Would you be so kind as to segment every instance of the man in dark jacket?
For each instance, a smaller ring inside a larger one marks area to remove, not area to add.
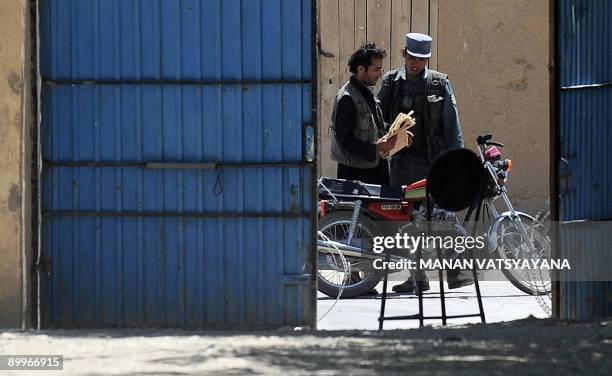
[[[397,69],[389,71],[385,75],[378,95],[381,105],[384,121],[391,122],[400,112],[407,113],[412,111],[416,122],[411,131],[414,135],[411,147],[403,150],[393,157],[390,164],[390,184],[395,186],[408,185],[426,177],[430,166],[435,157],[446,150],[463,147],[463,140],[456,102],[448,75],[426,68],[431,54],[432,37],[418,33],[408,33],[406,37],[406,45],[402,51],[405,64]],[[449,288],[455,288],[474,283],[471,279],[452,269],[448,274]],[[393,287],[395,292],[414,292],[414,286],[410,279],[404,283]],[[429,289],[429,284],[424,274],[416,278],[423,282],[420,287],[425,291]]]
[[[337,170],[337,177],[342,179],[357,180],[365,183],[385,185],[389,184],[388,165],[386,159],[381,157],[395,146],[395,138],[388,140],[380,140],[385,133],[385,125],[380,107],[370,87],[374,86],[382,75],[382,61],[386,53],[384,49],[377,47],[373,42],[362,45],[349,59],[349,69],[352,74],[349,81],[344,84],[336,96],[331,121],[333,134],[331,148],[332,159],[338,163]]]
[[[333,134],[331,146],[331,155],[333,160],[337,162],[337,177],[341,179],[356,180],[370,184],[389,185],[389,173],[387,160],[383,158],[395,145],[396,137],[389,140],[381,140],[386,128],[378,101],[370,87],[375,86],[382,75],[382,61],[386,54],[385,50],[378,47],[373,43],[366,43],[353,53],[348,62],[351,77],[340,89],[335,99],[331,120]],[[350,277],[356,280],[361,278],[357,271]],[[374,288],[368,295],[378,294]]]

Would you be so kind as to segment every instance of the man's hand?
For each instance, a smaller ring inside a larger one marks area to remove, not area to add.
[[[391,150],[393,149],[397,140],[397,135],[394,135],[394,136],[388,139],[385,137],[383,137],[378,140],[376,144],[376,148],[377,152],[380,152],[386,154]]]
[[[406,131],[407,136],[408,140],[408,143],[406,147],[408,147],[412,145],[414,135],[413,134],[413,133],[407,130]]]

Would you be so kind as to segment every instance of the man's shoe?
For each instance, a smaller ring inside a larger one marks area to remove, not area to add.
[[[392,287],[392,290],[397,293],[413,293],[414,291],[414,286],[411,279],[410,281],[410,279],[401,284],[396,285]]]
[[[455,269],[451,269],[446,272],[447,276],[448,288],[451,289],[455,289],[473,284],[474,284],[473,275],[472,271],[466,270]]]
[[[412,279],[408,279],[408,280],[401,284],[393,286],[392,290],[397,293],[415,293],[415,287],[413,283]],[[428,279],[423,281],[417,281],[417,283],[422,292],[427,291],[430,289],[430,288]]]
[[[448,288],[451,289],[455,289],[466,286],[474,284],[474,280],[472,279],[461,279],[457,280],[452,280],[448,281]]]

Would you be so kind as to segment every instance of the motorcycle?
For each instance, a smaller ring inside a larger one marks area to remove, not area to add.
[[[466,236],[469,215],[461,222],[457,214],[434,206],[430,213],[426,212],[427,180],[423,179],[407,186],[389,187],[339,179],[321,178],[319,182],[319,239],[317,244],[318,290],[329,296],[350,298],[365,294],[372,290],[382,279],[384,271],[374,266],[376,260],[384,259],[396,263],[415,258],[413,252],[391,247],[385,248],[382,254],[374,251],[376,238],[408,235],[419,236],[427,230],[439,235]],[[482,168],[484,178],[479,195],[483,216],[489,221],[486,246],[492,258],[512,260],[519,259],[550,259],[550,241],[545,226],[533,217],[525,213],[515,210],[508,196],[506,184],[513,166],[511,159],[502,159],[500,149],[504,144],[492,141],[492,135],[480,135],[476,140],[479,163],[477,168]],[[543,270],[502,269],[503,274],[518,289],[531,295],[543,295],[551,292],[550,276]],[[434,246],[421,248],[421,259],[442,257],[448,259],[459,257],[459,253],[452,249],[442,249]],[[505,205],[506,210],[501,213],[494,204],[500,201]],[[389,270],[390,273],[400,270]]]

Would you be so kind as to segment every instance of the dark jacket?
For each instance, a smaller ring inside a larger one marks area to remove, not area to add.
[[[384,133],[384,125],[380,108],[376,102],[373,93],[352,76],[349,81],[341,87],[336,97],[331,119],[333,135],[331,146],[331,157],[337,162],[357,168],[373,168],[379,164],[379,157],[375,149],[375,143]],[[350,106],[354,115],[350,120],[342,118],[338,119],[339,107],[345,107]],[[367,158],[360,152],[364,148],[368,150]],[[349,132],[338,131],[339,126]],[[358,141],[356,146],[354,142]]]
[[[463,140],[456,102],[450,81],[445,74],[426,68],[420,76],[414,79],[410,84],[417,83],[422,87],[418,94],[410,94],[421,98],[415,98],[414,103],[423,103],[422,114],[418,114],[417,123],[415,131],[423,133],[415,136],[416,144],[398,154],[398,156],[407,158],[412,154],[419,154],[419,144],[418,140],[422,139],[424,148],[423,155],[426,155],[430,162],[440,153],[449,149],[463,147]],[[408,112],[401,105],[400,87],[407,79],[404,65],[398,69],[387,72],[383,78],[382,84],[378,95],[385,122],[392,124],[399,112]]]
[[[386,160],[379,158],[375,143],[384,134],[385,126],[379,104],[376,99],[372,90],[359,82],[354,76],[340,89],[336,98],[332,115],[332,159],[338,162],[337,178],[355,180],[375,184],[388,184],[388,165]]]

